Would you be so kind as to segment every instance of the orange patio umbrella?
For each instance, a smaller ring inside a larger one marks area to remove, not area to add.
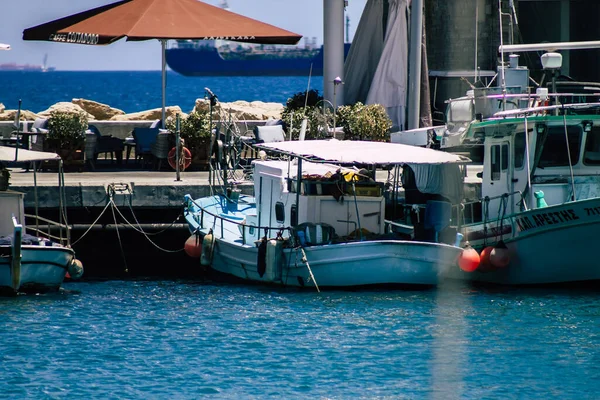
[[[49,41],[88,45],[105,45],[124,38],[128,41],[138,41],[157,39],[161,41],[162,49],[162,124],[165,120],[166,68],[165,53],[166,41],[172,39],[185,39],[212,40],[216,39],[263,44],[296,44],[302,36],[280,28],[229,11],[197,0],[123,0],[68,16],[23,30],[23,40]]]

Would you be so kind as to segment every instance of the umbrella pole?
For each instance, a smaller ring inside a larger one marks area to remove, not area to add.
[[[162,56],[161,66],[162,74],[162,103],[161,124],[161,128],[165,129],[165,118],[166,96],[166,39],[160,39],[161,44]]]

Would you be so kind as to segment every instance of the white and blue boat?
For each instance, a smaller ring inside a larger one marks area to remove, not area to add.
[[[68,227],[64,221],[54,222],[35,215],[25,215],[24,200],[24,193],[11,190],[4,185],[0,191],[0,293],[4,294],[13,295],[20,293],[40,293],[53,292],[59,290],[68,272],[74,279],[79,278],[83,272],[82,264],[76,259],[74,250],[69,245]],[[56,154],[18,149],[11,147],[0,147],[0,163],[26,163],[50,160],[58,161],[61,165],[60,157]],[[61,233],[57,236],[51,236],[55,231],[44,233],[42,227],[54,226]],[[36,221],[29,226],[24,225],[26,218]],[[59,177],[59,184],[63,181]]]
[[[254,196],[240,194],[240,190],[229,188],[219,194],[201,198],[185,197],[184,214],[192,234],[186,245],[188,252],[200,256],[200,263],[218,272],[248,281],[286,286],[318,288],[340,288],[379,285],[435,285],[453,269],[457,269],[457,259],[462,253],[454,205],[462,201],[463,179],[462,165],[469,159],[450,153],[392,143],[332,140],[276,142],[258,145],[269,154],[279,156],[280,160],[257,160],[253,162]],[[411,182],[404,182],[407,199],[413,198],[414,204],[387,201],[393,192],[374,180],[377,167],[385,167],[394,187],[398,186],[400,168],[412,176]]]

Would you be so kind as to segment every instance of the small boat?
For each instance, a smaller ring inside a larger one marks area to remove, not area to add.
[[[600,280],[600,265],[591,251],[595,246],[595,235],[600,229],[600,98],[597,85],[590,83],[581,86],[578,92],[557,91],[557,82],[553,79],[551,92],[542,86],[534,93],[528,92],[529,78],[527,69],[518,65],[518,56],[513,54],[510,58],[510,66],[502,72],[515,91],[503,90],[477,89],[469,97],[450,102],[450,107],[464,124],[457,131],[466,147],[479,148],[482,156],[481,199],[464,205],[466,219],[461,231],[468,243],[480,253],[480,265],[472,272],[454,271],[453,278],[505,285],[533,285],[556,284]],[[561,54],[547,53],[542,56],[542,64],[549,63],[551,72],[560,69]],[[540,44],[538,48],[582,48],[599,43]],[[537,45],[513,45],[514,50],[525,49],[538,49]],[[471,111],[474,118],[469,121]]]
[[[200,263],[222,273],[247,281],[294,287],[323,288],[343,288],[379,285],[392,286],[434,286],[457,266],[457,259],[462,255],[456,206],[462,199],[463,178],[462,165],[470,161],[464,157],[440,151],[392,143],[330,140],[276,142],[256,145],[266,153],[280,158],[253,161],[254,196],[246,195],[234,187],[229,187],[215,195],[196,199],[185,195],[184,213],[191,235],[185,246],[189,255],[200,257]],[[403,203],[381,182],[375,181],[376,175],[387,174],[391,185],[396,189],[401,169],[410,178],[404,184],[407,201]]]
[[[83,268],[69,244],[68,228],[65,221],[54,222],[36,215],[26,215],[24,209],[24,193],[8,189],[8,169],[3,168],[3,183],[0,188],[0,294],[13,295],[20,293],[45,293],[59,290],[67,274],[74,279],[81,277]],[[58,155],[53,153],[41,152],[2,146],[0,150],[0,164],[25,163],[53,160],[62,164]],[[46,233],[42,231],[41,226],[53,226],[59,230],[59,236],[52,236],[53,231]],[[35,221],[30,225],[25,225],[26,218]],[[63,181],[59,177],[59,184]],[[66,214],[61,212],[61,217]]]

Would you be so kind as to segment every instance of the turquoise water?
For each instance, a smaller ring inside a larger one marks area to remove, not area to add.
[[[465,287],[445,287],[423,291],[301,292],[253,286],[186,281],[145,281],[68,282],[60,294],[0,299],[0,377],[1,398],[226,398],[274,398],[513,399],[598,399],[600,371],[600,297],[597,290],[535,289],[481,289]]]

